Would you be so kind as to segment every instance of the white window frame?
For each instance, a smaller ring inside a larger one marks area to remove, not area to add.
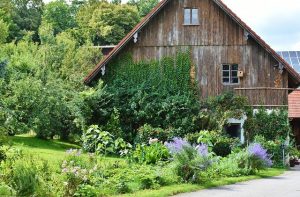
[[[190,7],[186,7],[185,9],[184,7],[183,16],[183,25],[189,26],[198,25],[200,24],[200,16],[199,18],[200,14],[200,10],[198,8]],[[187,21],[189,21],[187,24],[186,19],[186,10],[189,10],[189,20]],[[197,12],[197,21],[194,22],[193,19],[193,13],[196,12]]]

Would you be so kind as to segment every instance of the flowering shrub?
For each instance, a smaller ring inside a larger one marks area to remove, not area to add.
[[[193,148],[197,151],[200,156],[208,156],[208,146],[206,144],[202,144],[202,143],[196,146],[193,146],[188,142],[184,139],[180,138],[174,138],[172,142],[166,142],[165,145],[168,149],[171,154],[174,155],[179,153],[185,149],[183,148],[189,147]]]
[[[89,157],[90,162],[86,162],[81,156],[81,150],[75,149],[71,149],[66,151],[67,156],[66,160],[63,161],[61,167],[61,171],[64,176],[65,174],[65,177],[66,181],[64,182],[65,186],[65,195],[68,196],[73,196],[79,187],[80,185],[85,184],[89,182],[93,173],[97,170],[97,166],[96,161],[97,160],[91,159],[94,155],[89,154],[90,159]]]
[[[258,143],[252,143],[248,148],[248,150],[250,161],[249,160],[251,168],[255,170],[259,170],[267,167],[271,167],[272,165],[272,161],[270,158],[269,154],[268,154],[266,149],[265,149]]]
[[[181,181],[188,182],[199,182],[200,180],[200,176],[199,176],[201,171],[205,171],[211,164],[211,160],[209,156],[208,147],[206,144],[200,144],[197,146],[193,146],[186,141],[185,139],[179,138],[174,138],[172,142],[165,143],[165,145],[168,149],[170,153],[174,156],[174,167],[176,175],[178,175],[181,179]]]
[[[178,153],[182,151],[184,147],[188,147],[191,146],[187,141],[181,138],[175,138],[171,141],[173,142],[166,142],[165,145],[168,149],[171,154],[173,155]]]

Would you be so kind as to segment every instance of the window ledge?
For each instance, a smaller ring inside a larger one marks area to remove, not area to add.
[[[201,24],[183,24],[183,26],[199,26]]]

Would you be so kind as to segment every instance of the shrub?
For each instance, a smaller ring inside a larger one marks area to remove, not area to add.
[[[118,184],[117,182],[116,188],[117,192],[121,194],[130,193],[131,191],[131,190],[128,185],[127,181],[123,180],[120,180]]]
[[[39,185],[38,174],[38,170],[34,162],[26,160],[19,160],[14,163],[12,174],[11,176],[12,185],[18,196],[30,196],[34,194]]]
[[[66,178],[65,193],[66,196],[71,196],[75,194],[77,190],[78,187],[82,184],[83,184],[87,183],[90,178],[91,175],[95,169],[87,169],[81,166],[77,165],[76,164],[74,161],[69,161],[71,162],[64,161],[62,165],[62,170],[63,176],[64,174]],[[82,193],[84,191],[83,189]]]
[[[232,141],[234,141],[228,138],[223,138],[221,139],[217,142],[214,145],[212,149],[213,152],[218,156],[224,157],[228,156],[231,152],[232,150],[231,145],[232,147]]]
[[[159,161],[167,160],[169,156],[169,152],[167,148],[162,144],[159,142],[155,142],[155,143],[148,145],[150,146],[144,145],[142,145],[138,144],[132,154],[131,157],[132,160],[138,163],[152,164],[156,164]]]
[[[98,196],[96,188],[90,185],[88,185],[82,184],[84,185],[80,185],[77,190],[74,194],[75,197],[96,197]]]
[[[149,139],[157,139],[160,141],[164,142],[168,140],[170,134],[170,130],[166,129],[166,130],[159,128],[154,128],[150,125],[148,124],[146,124],[144,125],[138,129],[138,132],[136,140],[139,143],[148,143]]]
[[[208,178],[217,177],[237,177],[245,175],[249,175],[250,173],[248,158],[248,154],[246,150],[241,150],[241,151],[233,153],[224,158],[220,158],[217,162],[213,163],[212,167],[209,169],[208,174]]]
[[[256,143],[253,143],[248,147],[249,159],[250,164],[250,168],[254,170],[259,170],[263,169],[267,167],[271,167],[272,166],[272,162],[269,155],[268,156],[267,150],[263,148],[260,144]]]
[[[280,140],[283,136],[287,136],[291,129],[289,123],[288,118],[288,114],[286,109],[274,110],[270,113],[265,109],[264,110],[263,108],[258,110],[258,112],[253,114],[253,111],[247,114],[247,119],[244,126],[248,140],[253,141],[256,135],[260,135],[264,137],[267,141],[271,141]]]
[[[179,176],[180,177],[182,181],[195,183],[201,181],[199,180],[199,176],[201,171],[205,171],[211,163],[210,159],[206,156],[202,156],[194,147],[190,146],[183,146],[183,149],[174,156],[174,164],[175,174]]]
[[[0,164],[2,160],[3,162],[6,158],[6,153],[5,149],[0,146]]]
[[[96,125],[91,125],[84,133],[82,136],[83,149],[89,152],[95,152],[98,154],[108,155],[109,154],[115,154],[124,155],[128,154],[130,149],[131,149],[131,144],[127,143],[121,138],[119,138],[115,140],[113,135],[106,131],[103,131],[101,127],[99,127]]]
[[[239,140],[237,139],[230,138],[218,131],[209,131],[203,130],[198,133],[190,134],[186,135],[185,137],[191,144],[195,144],[199,143],[208,145],[209,149],[214,152],[217,156],[220,156],[225,157],[231,153],[232,149],[233,148],[237,146]]]
[[[284,143],[280,140],[266,140],[266,138],[264,136],[260,135],[256,135],[254,138],[254,143],[258,143],[262,145],[267,151],[267,152],[270,156],[273,162],[273,165],[276,166],[282,166],[282,153],[281,144]]]
[[[4,183],[2,182],[0,182],[0,196],[14,196],[16,195],[14,190],[10,187]]]
[[[141,183],[140,188],[143,189],[157,189],[159,186],[156,182],[155,178],[154,180],[153,177],[146,176],[141,179]]]
[[[201,171],[205,171],[211,164],[210,156],[208,152],[208,146],[204,144],[201,144],[195,147],[190,144],[185,140],[181,138],[174,138],[173,141],[165,144],[174,158],[174,164],[175,174],[180,177],[181,177],[182,181],[187,182],[199,182],[200,174]]]

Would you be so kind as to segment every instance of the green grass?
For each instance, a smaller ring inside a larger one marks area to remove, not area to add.
[[[13,146],[14,147],[22,150],[24,154],[30,154],[35,155],[43,159],[47,160],[51,163],[57,163],[62,160],[65,156],[66,154],[65,155],[66,150],[73,148],[72,149],[80,148],[79,146],[65,142],[64,142],[57,140],[45,140],[39,139],[29,135],[19,135],[17,136],[9,137],[9,139]]]
[[[117,196],[124,197],[165,197],[175,195],[181,193],[193,192],[196,191],[210,188],[215,187],[223,186],[224,185],[235,184],[235,183],[247,181],[255,179],[266,178],[280,175],[280,174],[284,173],[285,169],[272,168],[270,169],[264,170],[260,172],[256,175],[248,176],[237,177],[223,178],[206,183],[202,185],[190,184],[184,184],[174,185],[163,187],[157,190],[145,190],[136,192],[131,194],[119,195]]]
[[[66,142],[61,141],[57,140],[45,140],[39,139],[31,135],[19,135],[15,136],[9,137],[9,141],[11,142],[12,146],[21,150],[24,154],[28,154],[37,156],[42,159],[47,160],[51,166],[57,167],[62,161],[66,156],[66,151],[70,149],[78,149],[81,147],[80,146]],[[122,161],[123,159],[111,157],[102,157],[98,159],[101,161],[106,162]],[[87,154],[83,154],[84,157],[88,158]]]

